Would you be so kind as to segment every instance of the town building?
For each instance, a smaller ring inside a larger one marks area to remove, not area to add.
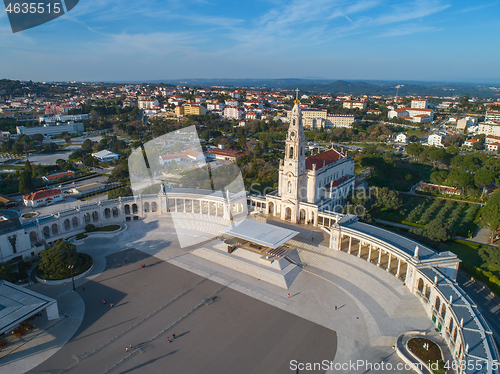
[[[327,115],[325,126],[328,127],[333,127],[352,128],[353,124],[355,121],[355,116],[351,114],[331,114]]]
[[[68,132],[70,134],[76,133],[80,133],[84,132],[84,127],[83,123],[68,122],[70,123],[51,125],[46,124],[43,126],[30,127],[20,126],[16,126],[18,136],[19,135],[25,135],[32,136],[30,135],[40,134],[44,136],[50,136],[59,135],[64,132]]]
[[[49,189],[47,190],[43,190],[32,193],[23,197],[24,206],[36,208],[35,207],[43,206],[59,201],[63,200],[63,192],[59,189]]]
[[[205,160],[203,153],[192,149],[188,149],[187,151],[173,154],[159,155],[159,161],[160,165],[164,165],[169,164],[173,161],[177,162],[184,161],[194,161],[201,162]]]
[[[491,121],[496,122],[500,122],[500,110],[487,110],[485,116],[485,122]]]
[[[242,118],[242,112],[240,107],[236,106],[226,106],[224,109],[223,114],[224,118],[229,119],[236,119],[238,120]]]
[[[41,177],[44,182],[52,182],[59,179],[73,176],[74,172],[72,171],[68,171],[64,172],[60,172],[52,174],[45,176]]]
[[[478,126],[478,133],[481,134],[496,136],[500,136],[500,122],[489,121],[489,122],[480,123]]]
[[[408,135],[405,133],[401,133],[396,136],[395,141],[399,143],[407,143],[408,141]]]
[[[466,117],[456,121],[457,123],[457,130],[459,131],[466,132],[467,128],[469,128],[473,126],[477,126],[478,123],[477,118],[471,117]]]
[[[426,109],[428,108],[428,104],[427,99],[413,99],[411,103],[411,108],[420,109]]]
[[[432,146],[440,147],[444,145],[441,143],[443,138],[442,135],[436,134],[431,134],[433,135],[429,135],[427,141],[427,145]]]
[[[44,122],[45,124],[49,124],[58,122],[79,121],[88,120],[88,114],[76,114],[72,115],[63,115],[47,116],[43,115],[39,117],[39,121],[40,123]]]
[[[138,109],[144,110],[145,109],[152,109],[158,106],[159,105],[159,101],[156,99],[139,99],[138,102]]]
[[[407,111],[409,116],[412,117],[414,117],[424,115],[424,116],[429,118],[429,119],[431,122],[434,118],[434,113],[433,109],[429,109],[411,108],[406,108],[406,112]]]
[[[108,162],[119,159],[120,155],[115,153],[108,150],[104,150],[94,153],[92,153],[92,156],[102,162]]]
[[[487,144],[486,145],[486,149],[489,151],[494,152],[498,152],[500,146],[500,142],[495,142]]]
[[[394,118],[395,117],[397,118],[408,117],[409,115],[405,108],[399,108],[397,109],[393,109],[388,112],[388,119],[390,120]]]
[[[246,154],[242,151],[224,149],[214,148],[209,150],[205,153],[207,157],[207,160],[223,160],[227,161],[236,162],[237,158],[243,157]]]
[[[500,136],[495,136],[489,135],[485,137],[485,143],[488,144],[498,142],[500,142]]]
[[[476,139],[472,138],[473,139],[469,139],[464,142],[463,145],[464,146],[468,148],[473,148],[475,144],[477,144],[480,142]]]
[[[106,189],[106,185],[100,182],[97,182],[89,184],[82,186],[76,187],[71,189],[71,192],[76,195],[82,196],[83,195],[89,194],[101,191]]]
[[[366,110],[367,108],[367,104],[365,101],[345,100],[343,103],[343,108],[349,109],[353,109]]]

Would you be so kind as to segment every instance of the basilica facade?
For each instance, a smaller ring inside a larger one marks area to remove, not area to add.
[[[292,222],[317,224],[318,212],[328,211],[341,212],[348,196],[355,189],[354,160],[346,155],[334,149],[306,157],[305,152],[306,143],[299,100],[296,99],[290,117],[290,124],[286,140],[285,157],[280,161],[278,190],[265,196],[268,209],[267,213]]]

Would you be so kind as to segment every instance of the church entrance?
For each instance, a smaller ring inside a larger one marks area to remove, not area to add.
[[[301,224],[305,224],[306,222],[306,213],[304,209],[301,209],[299,213],[299,223]]]
[[[274,204],[273,202],[269,202],[268,207],[268,214],[270,215],[274,215]]]
[[[287,207],[285,210],[285,220],[291,220],[291,214],[292,212],[290,207]]]

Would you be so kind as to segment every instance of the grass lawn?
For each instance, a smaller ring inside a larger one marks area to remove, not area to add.
[[[429,364],[438,362],[438,367],[435,367],[435,363],[431,368],[435,374],[445,374],[446,372],[442,358],[441,352],[438,346],[433,342],[427,339],[423,338],[413,338],[408,341],[407,345],[410,350],[418,357],[423,361]],[[424,344],[428,344],[428,348],[423,348]]]

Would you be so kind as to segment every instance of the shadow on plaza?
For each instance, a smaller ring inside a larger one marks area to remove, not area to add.
[[[174,350],[174,351],[168,353],[164,355],[154,359],[152,359],[143,363],[139,365],[137,365],[127,370],[123,371],[119,372],[123,374],[125,373],[134,372],[136,372],[135,371],[146,367],[150,365],[155,362],[160,360],[171,355],[173,355],[178,352],[178,350]]]

